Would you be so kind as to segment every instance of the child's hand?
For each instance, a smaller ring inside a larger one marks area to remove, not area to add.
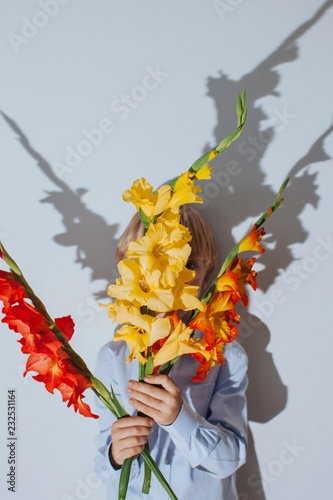
[[[153,420],[151,418],[135,416],[133,417],[127,417],[117,420],[112,426],[111,430],[112,444],[110,452],[113,460],[117,465],[121,466],[125,459],[138,455],[143,450],[148,438],[152,431]]]
[[[156,422],[162,425],[170,425],[175,421],[181,409],[183,401],[179,388],[172,379],[165,375],[151,375],[144,378],[146,383],[130,380],[127,388],[127,392],[131,397],[129,403],[139,411],[152,418]],[[164,388],[155,387],[151,384],[161,385]]]

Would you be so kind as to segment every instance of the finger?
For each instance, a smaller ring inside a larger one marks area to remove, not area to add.
[[[119,440],[122,440],[127,438],[128,437],[146,437],[150,435],[153,431],[151,427],[133,427],[129,428],[126,428],[120,429],[115,432],[112,433],[113,437]]]
[[[133,379],[128,382],[127,393],[134,396],[132,397],[138,397],[139,394],[144,394],[161,401],[165,399],[165,390],[143,382],[134,381]]]
[[[118,443],[119,444],[112,443],[112,448],[111,452],[114,460],[117,464],[122,465],[123,461],[127,458],[133,457],[137,455],[142,452],[146,444],[147,440],[139,440],[133,441],[135,440],[130,441],[130,440]]]
[[[127,391],[132,400],[139,402],[150,408],[157,410],[160,410],[165,403],[166,398],[157,399],[155,392],[155,388],[151,388],[148,392],[141,392],[130,388],[129,387]],[[143,411],[141,412],[151,417],[151,414]],[[160,390],[164,393],[166,391]],[[138,409],[136,405],[135,408]]]
[[[136,416],[132,417],[127,417],[121,418],[112,425],[119,429],[124,429],[126,428],[135,426],[151,428],[154,423],[154,422],[151,418],[147,417],[139,416]]]
[[[179,389],[177,385],[175,383],[169,376],[165,375],[146,375],[144,379],[148,384],[159,385],[160,385],[166,390],[171,393],[178,393]]]
[[[118,447],[122,450],[135,447],[138,446],[142,446],[146,444],[148,440],[148,436],[144,435],[145,436],[126,436],[125,438],[118,441]]]
[[[158,417],[160,414],[160,410],[152,406],[146,404],[140,400],[132,398],[129,398],[129,403],[138,411],[147,415],[156,421],[157,421]]]

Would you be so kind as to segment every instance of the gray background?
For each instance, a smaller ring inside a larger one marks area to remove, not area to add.
[[[329,465],[333,463],[331,413],[332,347],[331,322],[332,242],[331,201],[333,143],[332,124],[332,39],[333,1],[288,0],[162,1],[53,0],[1,2],[1,65],[0,168],[1,196],[0,227],[1,239],[18,261],[32,285],[54,316],[72,314],[78,328],[72,344],[93,368],[98,348],[112,336],[113,326],[97,303],[116,274],[113,256],[117,240],[134,210],[121,200],[121,192],[143,175],[156,187],[187,169],[192,162],[234,128],[236,96],[245,87],[248,91],[249,117],[243,136],[216,163],[215,178],[203,185],[204,211],[219,241],[222,257],[270,203],[283,179],[292,176],[283,208],[267,223],[266,252],[257,265],[259,290],[252,294],[249,310],[244,311],[240,339],[250,355],[249,392],[250,443],[248,463],[238,474],[240,500],[331,499]],[[15,340],[17,335],[0,325],[1,341],[0,490],[1,498],[14,498],[7,490],[6,407],[7,388],[17,388],[18,441],[17,500],[43,500],[104,499],[104,490],[92,472],[97,423],[77,415],[62,402],[59,394],[52,395],[30,377],[22,378],[25,360]],[[108,126],[107,132],[88,135],[100,126]],[[74,150],[81,154],[69,163],[68,153]]]

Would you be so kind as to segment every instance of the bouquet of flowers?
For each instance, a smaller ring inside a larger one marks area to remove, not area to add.
[[[115,334],[114,341],[125,340],[129,349],[128,362],[135,358],[139,361],[139,380],[152,373],[167,373],[175,362],[183,355],[191,355],[200,363],[194,381],[201,381],[213,366],[224,363],[224,346],[235,339],[240,318],[235,309],[237,302],[247,305],[248,297],[245,289],[246,283],[256,290],[256,272],[253,268],[256,258],[240,258],[239,254],[249,251],[264,252],[260,242],[265,232],[262,225],[282,201],[281,195],[289,180],[284,182],[270,208],[257,220],[248,233],[228,254],[218,274],[202,299],[198,299],[198,287],[190,284],[196,273],[186,267],[191,250],[189,243],[191,239],[189,229],[180,223],[180,207],[186,203],[203,203],[199,194],[201,190],[196,181],[210,179],[212,168],[208,164],[241,134],[245,123],[247,110],[245,91],[238,99],[236,109],[238,121],[236,130],[220,142],[218,146],[198,159],[188,170],[172,181],[156,190],[143,178],[134,182],[131,188],[123,192],[123,199],[135,205],[145,229],[143,236],[129,245],[127,258],[118,263],[120,277],[108,287],[108,295],[114,299],[107,307],[110,318],[121,325]],[[90,387],[97,396],[118,419],[128,415],[115,395],[112,388],[108,389],[94,376],[80,356],[68,344],[74,332],[74,322],[70,316],[52,319],[41,300],[36,296],[19,267],[0,242],[0,256],[9,267],[10,271],[0,271],[0,298],[3,303],[3,322],[22,336],[20,340],[22,352],[28,355],[25,374],[30,371],[38,373],[32,378],[44,383],[47,390],[52,393],[57,388],[66,404],[86,417],[98,418],[84,401],[84,391]],[[157,467],[146,446],[142,453],[145,464],[145,476],[142,492],[149,492],[152,471],[173,500],[177,498]],[[128,459],[123,463],[119,485],[119,500],[125,499],[132,459]],[[194,311],[188,326],[177,315],[177,310]],[[202,338],[193,337],[193,330],[203,332]]]

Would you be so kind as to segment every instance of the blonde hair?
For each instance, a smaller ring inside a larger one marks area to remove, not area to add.
[[[190,205],[182,205],[180,212],[181,216],[180,218],[181,224],[189,228],[192,238],[190,245],[192,249],[191,256],[204,261],[206,265],[206,280],[209,281],[216,266],[218,250],[215,238],[209,226],[206,221],[199,212]],[[116,256],[118,262],[127,257],[128,246],[131,241],[135,241],[144,235],[144,227],[141,222],[139,214],[136,213],[131,220],[118,242]]]

